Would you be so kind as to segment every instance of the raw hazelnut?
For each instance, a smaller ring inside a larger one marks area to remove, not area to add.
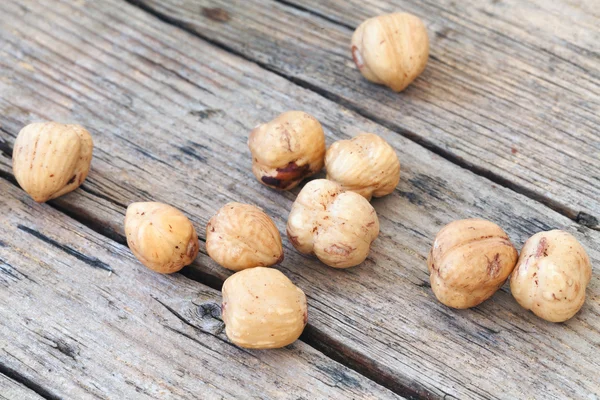
[[[592,270],[589,258],[585,250],[575,237],[564,231],[558,230],[536,233],[526,241],[510,281],[511,291],[514,297],[521,306],[531,311],[539,317],[552,322],[563,322],[574,316],[584,304],[586,287],[591,279]]]
[[[138,202],[132,204],[127,208],[125,220],[125,231],[129,248],[141,263],[153,270],[160,273],[175,273],[185,266],[191,264],[197,255],[199,247],[197,234],[192,224],[186,216],[172,206],[156,202]]]
[[[271,218],[258,207],[234,202],[226,204],[208,222],[206,230],[206,246],[209,256],[225,268],[236,271],[248,268],[273,265],[282,261],[284,257],[280,233]]]
[[[473,307],[478,305],[493,295],[504,283],[514,268],[517,261],[518,253],[510,241],[507,234],[498,226],[492,222],[480,219],[466,219],[453,222],[445,226],[437,235],[428,258],[428,265],[432,290],[440,302],[450,307],[461,309]]]
[[[371,133],[363,133],[349,140],[341,140],[332,144],[326,153],[325,162],[327,173],[327,178],[340,184],[344,190],[349,190],[360,194],[370,201],[372,196],[379,197],[392,193],[400,181],[400,164],[395,151],[383,138]]]
[[[279,348],[293,343],[301,334],[308,320],[306,297],[302,290],[297,287],[281,272],[272,268],[257,267],[248,269],[235,273],[224,282],[222,289],[223,302],[222,307],[222,317],[226,327],[226,333],[231,342],[242,347],[260,349]]]
[[[377,237],[379,233],[379,223],[375,210],[365,198],[354,192],[345,192],[339,184],[325,179],[319,179],[307,183],[298,196],[292,207],[287,226],[287,234],[291,242],[299,252],[307,254],[315,254],[323,263],[336,268],[345,268],[357,265],[363,262],[369,254],[371,244]]]
[[[267,186],[277,189],[288,190],[293,188],[299,184],[301,180],[316,173],[322,169],[326,147],[324,134],[321,124],[313,117],[305,112],[297,111],[290,111],[282,114],[270,122],[257,126],[250,134],[248,143],[253,159],[253,173],[260,182]]]
[[[80,125],[68,124],[62,124],[55,122],[42,122],[27,125],[20,131],[14,144],[13,159],[13,171],[16,179],[21,187],[37,202],[44,202],[72,191],[79,187],[88,175],[92,158],[93,142],[90,133]]]
[[[367,19],[354,32],[351,43],[353,59],[363,76],[368,80],[372,82],[385,85],[397,92],[401,91],[420,75],[425,68],[429,54],[429,42],[426,28],[422,21],[416,16],[406,13],[395,13]]]

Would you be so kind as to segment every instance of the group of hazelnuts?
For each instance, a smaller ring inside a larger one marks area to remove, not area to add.
[[[393,192],[400,181],[400,164],[394,149],[383,139],[375,134],[363,133],[349,140],[336,141],[327,150],[322,125],[312,116],[302,111],[288,111],[250,131],[248,143],[252,157],[252,171],[260,183],[279,190],[290,190],[306,178],[326,169],[326,179],[312,180],[303,187],[292,206],[286,229],[290,243],[301,253],[314,255],[325,264],[335,268],[348,268],[362,263],[368,256],[371,244],[379,235],[379,221],[370,200]],[[539,232],[526,242],[520,256],[504,231],[494,223],[479,219],[467,219],[450,223],[438,233],[428,258],[431,286],[438,300],[449,307],[460,308],[474,307],[492,296],[512,274],[510,281],[512,294],[521,305],[548,321],[560,322],[571,318],[584,304],[586,287],[591,278],[591,265],[586,252],[573,236],[563,231]],[[229,339],[237,345],[248,348],[279,348],[294,342],[301,334],[308,320],[306,296],[283,273],[270,267],[281,262],[284,256],[281,236],[272,219],[257,206],[229,202],[209,220],[206,229],[206,248],[208,255],[220,265],[236,272],[223,283],[222,316]],[[86,178],[91,164],[93,144],[91,135],[83,126],[45,122],[29,124],[21,130],[15,142],[13,154],[13,170],[18,183],[35,201],[44,202],[75,190]],[[427,32],[421,20],[411,14],[397,13],[368,19],[359,26],[352,37],[352,56],[361,73],[370,81],[387,85],[395,91],[402,91],[424,70],[429,52]],[[129,248],[141,263],[158,273],[173,273],[192,263],[199,251],[198,235],[190,220],[175,207],[157,202],[136,202],[127,207],[124,230]]]

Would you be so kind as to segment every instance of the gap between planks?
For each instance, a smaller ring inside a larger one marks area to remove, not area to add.
[[[5,376],[9,378],[34,392],[41,397],[47,400],[60,400],[60,397],[54,394],[49,390],[16,371],[0,363],[0,374]]]
[[[594,216],[586,212],[577,210],[541,194],[532,189],[503,177],[491,170],[467,161],[463,158],[437,145],[431,141],[397,124],[380,117],[345,100],[331,91],[281,71],[267,64],[249,56],[240,51],[189,28],[186,23],[157,10],[140,0],[123,0],[154,16],[160,20],[185,31],[219,48],[255,64],[299,86],[309,90],[350,110],[363,117],[394,132],[423,147],[450,162],[477,175],[485,178],[501,186],[523,195],[542,204],[581,225],[600,232],[600,221]],[[318,12],[285,0],[272,0],[275,2],[351,30],[356,28],[329,17]]]

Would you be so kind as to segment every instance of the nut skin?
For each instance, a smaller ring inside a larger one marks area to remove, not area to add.
[[[327,174],[327,178],[340,184],[344,190],[349,190],[357,193],[369,200],[373,197],[380,197],[392,193],[400,181],[400,164],[395,151],[383,138],[371,133],[363,133],[349,140],[341,140],[332,144],[326,152],[325,163]]]
[[[93,142],[90,133],[80,125],[70,124],[62,124],[55,122],[40,122],[27,125],[20,131],[14,144],[13,159],[13,172],[20,186],[37,202],[41,203],[61,196],[78,188],[88,175],[92,158]]]
[[[281,114],[272,121],[258,126],[250,132],[248,143],[253,161],[253,173],[261,183],[272,188],[283,190],[288,190],[297,186],[303,179],[320,171],[323,167],[326,148],[324,132],[320,123],[313,117],[305,112],[297,111],[289,111]]]
[[[581,244],[569,233],[559,230],[536,233],[526,241],[515,269],[511,277],[510,285],[512,294],[519,304],[526,309],[530,310],[539,317],[550,322],[563,322],[574,316],[584,304],[586,288],[591,279],[592,270],[589,258]]]
[[[385,85],[397,92],[404,90],[408,85],[422,73],[426,66],[429,54],[429,41],[425,24],[417,17],[407,13],[394,13],[367,19],[354,32],[351,43],[352,55],[355,63],[364,77],[371,82]]]
[[[125,223],[125,232],[129,248],[140,262],[153,271],[165,274],[177,272],[185,266],[191,264],[198,254],[199,246],[197,234],[192,224],[186,216],[177,209],[169,205],[156,202],[137,202],[129,205],[126,212]]]
[[[459,309],[470,308],[478,305],[493,295],[504,283],[514,268],[518,257],[518,252],[510,241],[508,235],[497,225],[489,221],[478,219],[466,219],[452,222],[441,229],[437,235],[427,261],[430,274],[431,287],[438,300],[447,306]]]
[[[259,208],[252,205],[232,202],[225,205],[208,222],[206,230],[206,248],[210,257],[225,268],[236,271],[259,266],[271,266],[283,261],[284,255],[280,233],[271,218]]]
[[[226,327],[226,333],[231,342],[241,347],[257,349],[267,349],[283,347],[292,343],[300,336],[308,320],[308,314],[306,298],[304,292],[293,284],[284,274],[273,268],[256,267],[248,269],[235,273],[224,282],[222,289],[223,302],[222,307],[222,317]]]
[[[298,196],[292,207],[287,224],[287,234],[290,241],[299,252],[306,254],[315,254],[320,261],[334,268],[345,268],[355,266],[363,262],[369,254],[371,244],[377,237],[379,233],[379,223],[375,210],[365,198],[356,193],[344,190],[338,183],[323,179],[318,179],[307,183]]]

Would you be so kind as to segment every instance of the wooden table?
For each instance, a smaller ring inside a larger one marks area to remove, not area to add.
[[[9,399],[260,398],[316,399],[321,398],[525,398],[598,399],[600,395],[600,12],[598,0],[484,0],[480,1],[334,0],[3,0],[0,11],[0,397]],[[219,310],[221,282],[231,273],[215,264],[204,252],[181,273],[163,277],[144,268],[128,251],[123,234],[123,215],[129,202],[151,200],[166,202],[186,212],[203,238],[206,221],[227,201],[254,203],[271,215],[283,233],[290,207],[299,189],[279,194],[259,184],[251,174],[247,135],[254,126],[292,108],[307,111],[324,123],[328,143],[366,131],[380,134],[396,149],[402,164],[402,179],[395,193],[372,202],[380,217],[381,233],[364,265],[339,271],[297,253],[284,237],[286,259],[279,268],[308,294],[310,322],[299,342],[275,351],[249,351],[233,346],[225,337]],[[473,309],[457,311],[439,304],[431,292],[425,258],[437,231],[449,221],[478,216],[501,224],[518,247],[534,232],[558,228],[572,232],[586,248],[595,268],[583,310],[567,323],[549,324],[518,306],[506,286],[490,300]],[[46,204],[36,204],[16,185],[11,168],[12,145],[21,127],[37,119],[82,123],[93,134],[95,145],[91,174],[80,189]],[[432,52],[426,72],[404,92],[397,94],[363,80],[353,64],[348,47],[353,29],[366,17],[402,9],[422,17],[428,27]]]

